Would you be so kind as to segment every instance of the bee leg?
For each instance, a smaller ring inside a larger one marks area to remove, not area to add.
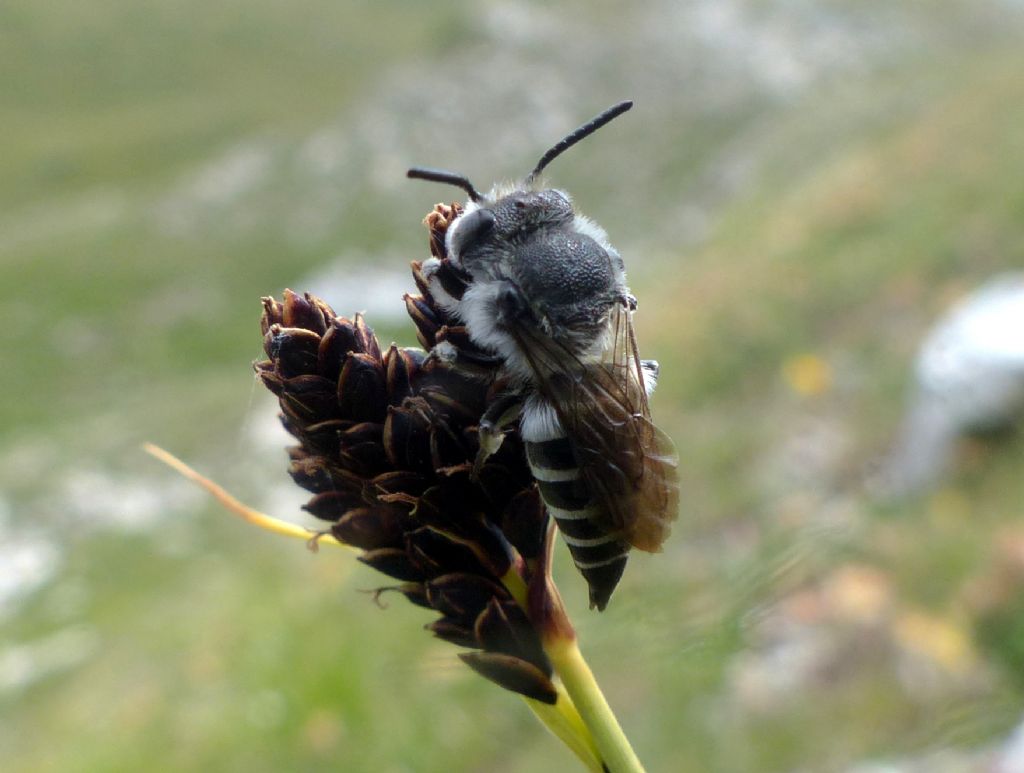
[[[506,392],[499,395],[487,408],[482,415],[478,425],[478,435],[479,449],[474,463],[473,476],[477,477],[483,465],[489,457],[500,449],[507,429],[519,419],[522,411],[523,395],[518,392]]]
[[[435,361],[471,377],[490,378],[493,374],[495,369],[504,362],[501,358],[476,352],[471,352],[458,347],[449,341],[440,341],[429,352],[427,361]]]

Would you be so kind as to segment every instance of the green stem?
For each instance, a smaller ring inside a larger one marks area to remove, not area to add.
[[[539,720],[558,738],[594,773],[605,773],[608,769],[602,762],[602,758],[590,729],[563,685],[555,683],[558,697],[555,705],[545,704],[528,698],[524,698]],[[524,610],[528,609],[528,587],[516,569],[512,566],[501,581]],[[553,635],[574,635],[566,618],[560,599],[555,606],[557,618],[564,623],[552,628]]]
[[[552,638],[545,642],[545,650],[572,701],[590,732],[609,773],[643,773],[644,769],[612,711],[577,645],[576,638],[572,636]]]

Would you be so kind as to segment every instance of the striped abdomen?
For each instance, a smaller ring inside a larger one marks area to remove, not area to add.
[[[625,568],[630,544],[607,525],[609,515],[582,475],[570,440],[565,435],[525,443],[528,462],[543,500],[557,525],[576,565],[588,583],[591,606],[603,611]]]

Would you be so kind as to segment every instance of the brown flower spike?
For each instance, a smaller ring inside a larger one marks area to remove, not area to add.
[[[392,587],[414,603],[437,611],[441,617],[427,627],[438,637],[473,650],[460,656],[470,667],[504,687],[548,704],[557,701],[551,665],[542,645],[544,609],[551,607],[544,571],[548,519],[527,464],[521,442],[514,432],[479,469],[473,469],[478,450],[476,425],[495,387],[471,374],[496,366],[486,352],[474,348],[464,328],[448,318],[432,299],[416,262],[412,272],[421,293],[404,299],[424,350],[392,346],[384,352],[362,316],[341,318],[321,299],[286,291],[282,302],[265,297],[261,323],[267,359],[254,364],[261,381],[279,398],[284,426],[300,443],[290,449],[292,479],[314,494],[304,509],[327,522],[335,539],[361,549],[360,560],[400,582]],[[459,207],[438,205],[427,219],[432,254],[444,259],[444,232]],[[444,260],[440,275],[447,291],[458,298],[467,280]],[[456,368],[428,354],[441,341],[456,342],[461,359]],[[531,603],[515,598],[510,588],[530,586]]]
[[[642,773],[643,768],[587,665],[550,573],[555,531],[534,482],[518,431],[510,431],[498,449],[479,455],[478,423],[503,389],[500,362],[471,342],[466,330],[434,302],[419,263],[412,263],[413,275],[421,293],[404,298],[424,350],[391,346],[385,353],[360,314],[346,320],[316,297],[286,291],[282,301],[264,298],[262,323],[267,359],[254,364],[259,378],[279,399],[284,426],[300,442],[290,449],[292,478],[314,494],[305,508],[331,525],[327,531],[316,532],[249,508],[211,480],[156,445],[145,443],[145,450],[212,494],[225,508],[253,525],[282,535],[355,548],[363,562],[398,581],[377,591],[398,591],[415,604],[437,611],[439,617],[427,626],[438,637],[472,650],[459,656],[481,675],[522,696],[539,720],[594,773]],[[456,299],[466,290],[468,278],[444,256],[445,231],[461,209],[439,204],[426,219],[434,261],[432,281]]]

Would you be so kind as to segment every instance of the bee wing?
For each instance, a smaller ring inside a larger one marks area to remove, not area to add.
[[[581,361],[545,336],[545,341],[530,340],[538,391],[551,403],[572,445],[583,477],[599,505],[593,519],[608,531],[620,531],[624,540],[641,551],[658,551],[670,532],[670,524],[677,516],[679,496],[677,455],[672,440],[652,423],[644,377],[629,311],[616,303],[609,324],[608,340],[601,357],[595,361]]]

